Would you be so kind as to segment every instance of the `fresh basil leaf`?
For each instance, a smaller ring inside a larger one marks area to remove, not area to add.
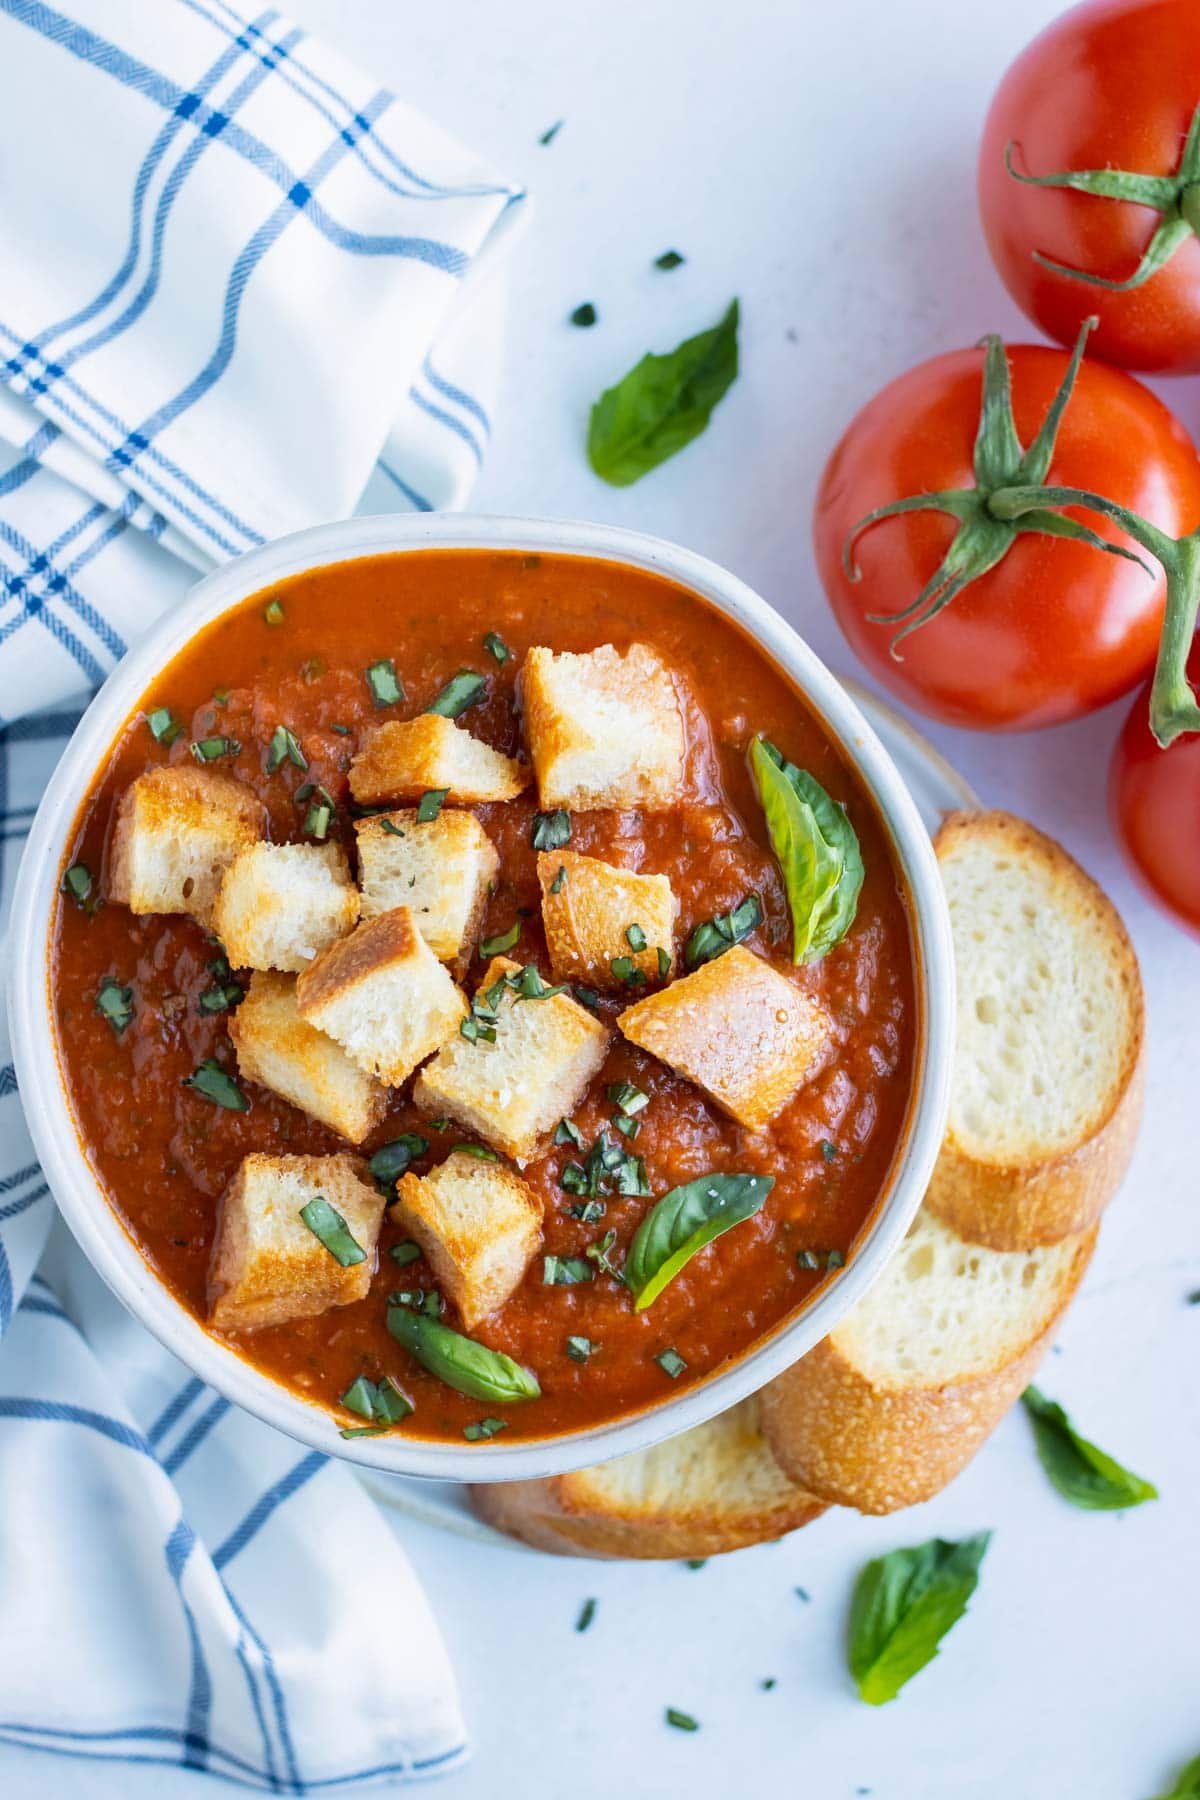
[[[727,1230],[757,1213],[774,1184],[773,1176],[717,1173],[705,1176],[671,1190],[658,1201],[643,1220],[633,1238],[625,1264],[624,1279],[635,1296],[635,1311],[647,1308],[698,1251]]]
[[[737,376],[739,305],[734,299],[718,325],[687,340],[667,354],[647,354],[619,383],[604,392],[591,411],[587,448],[593,472],[614,486],[629,485],[682,449],[705,430],[713,410]]]
[[[437,714],[456,720],[463,712],[483,698],[486,688],[486,679],[476,671],[462,668],[443,687],[425,710],[429,714]]]
[[[860,846],[845,809],[835,802],[811,775],[785,760],[770,742],[758,734],[752,741],[749,760],[774,852],[782,873],[793,925],[793,963],[815,963],[845,936],[854,920],[864,875]]]
[[[867,1563],[858,1577],[852,1601],[849,1628],[849,1664],[862,1700],[878,1706],[895,1698],[903,1686],[938,1654],[939,1643],[963,1614],[976,1587],[980,1565],[992,1535],[986,1530],[958,1543],[935,1538],[919,1546],[897,1549]]]
[[[1175,1783],[1169,1792],[1160,1796],[1158,1800],[1200,1800],[1200,1756],[1196,1756],[1182,1769]]]
[[[234,1079],[214,1058],[203,1060],[192,1075],[184,1079],[183,1084],[222,1109],[239,1112],[250,1111],[250,1103]]]
[[[426,1152],[430,1146],[428,1140],[416,1133],[407,1133],[375,1150],[368,1162],[368,1169],[381,1188],[390,1190],[412,1161]]]
[[[1039,1460],[1056,1490],[1076,1507],[1093,1510],[1119,1510],[1158,1498],[1157,1487],[1128,1470],[1076,1431],[1064,1409],[1031,1385],[1022,1395],[1022,1401],[1032,1423]]]
[[[323,1196],[318,1195],[298,1211],[301,1220],[340,1266],[347,1269],[366,1260],[366,1253],[352,1235],[345,1219],[335,1207]]]
[[[502,1352],[495,1351],[406,1306],[389,1306],[387,1316],[388,1330],[431,1374],[460,1392],[481,1400],[513,1403],[540,1397],[541,1389],[534,1375]]]

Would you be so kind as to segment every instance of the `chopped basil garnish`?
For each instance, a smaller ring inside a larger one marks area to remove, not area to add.
[[[236,757],[240,753],[241,745],[238,740],[227,736],[213,736],[191,743],[191,752],[196,761],[202,764],[216,760],[224,756]]]
[[[1130,1471],[1077,1432],[1062,1406],[1044,1396],[1035,1386],[1028,1387],[1021,1397],[1033,1427],[1037,1454],[1045,1472],[1058,1492],[1075,1506],[1090,1510],[1121,1510],[1159,1497],[1155,1485]]]
[[[307,769],[307,762],[298,740],[291,730],[285,726],[279,725],[275,729],[269,744],[266,762],[266,773],[271,774],[278,770],[284,762],[288,761],[301,770]]]
[[[617,1235],[616,1230],[610,1228],[599,1242],[586,1247],[585,1255],[595,1262],[601,1272],[609,1275],[618,1281],[622,1280],[621,1272],[611,1263],[611,1252],[616,1243]]]
[[[232,690],[226,687],[219,687],[213,690],[212,700],[214,704],[220,707],[224,707],[228,703]]]
[[[687,1367],[686,1362],[674,1348],[669,1347],[655,1356],[654,1360],[671,1379],[676,1379]]]
[[[569,1143],[580,1149],[583,1147],[583,1137],[577,1126],[571,1121],[565,1118],[560,1120],[555,1130],[553,1142],[557,1147]]]
[[[375,1412],[376,1385],[363,1376],[359,1376],[339,1399],[339,1404],[346,1409],[351,1411],[368,1420],[373,1420]]]
[[[578,1335],[570,1335],[566,1340],[566,1352],[569,1358],[581,1364],[586,1363],[592,1354],[595,1347],[589,1337]]]
[[[489,1439],[507,1427],[507,1421],[491,1417],[487,1417],[481,1421],[466,1425],[463,1429],[463,1435],[469,1441],[477,1441]]]
[[[232,982],[222,982],[218,981],[200,994],[197,1004],[201,1014],[212,1016],[234,1008],[239,1005],[244,997],[244,991],[239,984]]]
[[[607,1209],[605,1201],[594,1199],[588,1199],[566,1207],[567,1214],[585,1223],[597,1223],[605,1217]],[[583,1171],[579,1169],[579,1174],[583,1178]],[[577,1168],[579,1165],[570,1165]]]
[[[561,1258],[555,1255],[546,1255],[543,1260],[542,1285],[561,1285],[566,1286],[593,1281],[594,1270],[590,1262],[583,1258],[573,1257]]]
[[[751,743],[748,763],[763,809],[772,846],[783,877],[793,928],[793,963],[815,963],[840,941],[853,923],[865,873],[858,838],[846,812],[808,772],[785,760],[776,746],[758,734]]]
[[[264,610],[263,616],[266,623],[271,626],[278,626],[284,622],[284,609],[278,599],[272,599]]]
[[[340,1429],[339,1435],[345,1440],[377,1436],[385,1434],[388,1428],[384,1425],[373,1425]]]
[[[326,840],[333,815],[333,809],[329,803],[317,800],[310,805],[306,814],[303,825],[303,833],[321,842]]]
[[[547,851],[562,847],[569,842],[571,835],[570,814],[565,810],[560,809],[550,812],[534,812],[531,833],[532,848],[539,851]]]
[[[644,972],[635,965],[631,957],[624,955],[611,959],[610,967],[615,978],[627,986],[638,987],[644,985],[646,980]]]
[[[413,1308],[429,1318],[438,1319],[443,1309],[442,1296],[435,1290],[426,1290],[419,1288],[392,1291],[388,1297],[389,1305]]]
[[[318,1195],[298,1211],[303,1222],[329,1253],[344,1269],[366,1261],[366,1253],[354,1238],[344,1217],[322,1196]]]
[[[552,894],[558,894],[561,890],[566,880],[566,866],[561,864],[550,886],[549,891]]]
[[[606,1091],[607,1097],[625,1115],[632,1116],[646,1107],[649,1103],[649,1095],[627,1080],[607,1085]]]
[[[640,953],[647,948],[647,941],[645,933],[640,924],[634,923],[626,928],[625,934],[626,940],[633,950]]]
[[[414,1159],[424,1154],[429,1148],[428,1140],[416,1133],[406,1133],[376,1150],[367,1163],[368,1169],[381,1188],[389,1191]]]
[[[432,789],[426,791],[420,798],[416,811],[416,819],[418,823],[427,823],[437,819],[450,789]]]
[[[375,1428],[374,1434],[400,1422],[415,1411],[414,1405],[389,1377],[385,1376],[377,1385],[364,1376],[359,1376],[340,1398],[339,1404],[367,1420],[380,1422]],[[342,1433],[343,1437],[354,1435],[366,1435],[360,1430]]]
[[[638,1119],[629,1117],[622,1114],[614,1117],[612,1122],[615,1129],[631,1141],[640,1133],[641,1123]]]
[[[593,303],[585,302],[577,306],[569,315],[570,321],[575,327],[588,328],[596,324],[598,317],[597,309]]]
[[[250,1103],[232,1076],[213,1058],[203,1060],[192,1075],[184,1079],[183,1084],[222,1109],[239,1112],[250,1111]]]
[[[490,631],[484,635],[482,641],[483,647],[487,649],[494,658],[498,664],[503,664],[511,658],[511,652],[500,636],[495,631]]]
[[[86,904],[92,892],[93,878],[86,866],[80,863],[73,865],[66,870],[61,885],[63,892],[73,898],[81,909],[88,910]]]
[[[595,1598],[588,1597],[584,1602],[577,1618],[575,1628],[577,1632],[585,1632],[593,1622],[597,1608],[597,1602]]]
[[[591,410],[586,452],[593,471],[612,485],[629,485],[683,448],[706,429],[712,412],[738,374],[738,303],[735,299],[716,326],[680,343],[671,353],[646,355],[614,386],[604,392]]]
[[[343,737],[351,735],[351,728],[341,723],[331,723],[329,729],[334,733]]]
[[[733,1226],[757,1214],[775,1182],[772,1176],[715,1173],[677,1187],[661,1198],[644,1218],[632,1240],[623,1275],[635,1298],[637,1312],[649,1306],[698,1251]]]
[[[828,1164],[837,1158],[838,1146],[830,1140],[823,1138],[820,1142],[820,1149],[823,1160]]]
[[[665,1712],[666,1722],[677,1729],[692,1732],[699,1730],[699,1723],[693,1716],[673,1707],[666,1707]]]
[[[660,254],[654,261],[654,266],[661,271],[670,271],[682,265],[685,260],[684,256],[672,248]]]
[[[549,146],[560,132],[565,121],[560,119],[539,136],[538,143],[542,146]]]
[[[467,709],[482,699],[486,689],[486,679],[477,672],[467,669],[461,669],[447,682],[427,708],[425,712],[456,719]]]
[[[379,709],[402,702],[406,696],[402,685],[398,678],[394,663],[389,657],[379,660],[366,668],[365,675],[375,706]]]
[[[839,1250],[817,1251],[807,1248],[796,1252],[796,1261],[799,1267],[806,1270],[824,1269],[828,1271],[844,1266],[846,1256]]]
[[[849,1664],[862,1700],[877,1706],[893,1699],[903,1686],[936,1656],[941,1640],[963,1614],[977,1585],[979,1569],[992,1533],[985,1531],[958,1543],[935,1538],[919,1546],[897,1549],[867,1563],[859,1575],[852,1600],[849,1629]]]
[[[499,1162],[500,1158],[497,1152],[490,1148],[479,1143],[463,1141],[452,1144],[450,1153],[461,1152],[482,1161]]]
[[[727,914],[719,915],[697,926],[688,939],[684,951],[684,958],[687,968],[693,969],[720,956],[731,947],[747,938],[763,922],[763,911],[758,894],[750,894]]]
[[[404,1240],[391,1247],[389,1254],[399,1267],[406,1267],[422,1257],[423,1253],[420,1245],[413,1240]]]
[[[669,975],[672,964],[672,957],[664,948],[658,947],[657,955],[658,972],[660,979],[664,979]]]
[[[449,1129],[452,1123],[449,1117],[443,1116],[429,1121],[430,1128],[442,1134]]]
[[[377,1416],[390,1424],[398,1423],[415,1411],[414,1403],[401,1391],[389,1375],[381,1379],[376,1390],[375,1404]]]
[[[479,956],[486,961],[506,953],[514,948],[520,938],[521,924],[519,918],[505,931],[493,937],[482,940],[479,946]]]
[[[404,1305],[390,1305],[387,1314],[388,1329],[401,1344],[411,1352],[427,1371],[458,1391],[478,1399],[512,1403],[539,1397],[541,1392],[536,1376],[503,1353],[495,1351]]]
[[[587,986],[581,985],[576,985],[573,991],[576,999],[587,1008],[594,1011],[599,1008],[599,995],[597,991]]]
[[[840,1250],[834,1249],[827,1253],[825,1266],[827,1270],[833,1270],[838,1268],[844,1266],[845,1260],[844,1254]]]
[[[169,708],[162,707],[154,710],[146,715],[146,722],[154,739],[165,746],[170,746],[180,734],[183,728],[181,723],[174,718]]]
[[[128,1026],[134,1015],[133,986],[123,987],[113,976],[106,976],[102,981],[96,995],[95,1010],[108,1021],[118,1036]]]
[[[472,999],[469,1013],[460,1020],[459,1031],[462,1038],[471,1043],[481,1042],[496,1043],[498,1016],[493,1005],[489,1004],[491,994],[486,996],[475,995]]]

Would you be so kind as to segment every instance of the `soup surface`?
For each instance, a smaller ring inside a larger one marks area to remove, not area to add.
[[[279,1381],[330,1408],[346,1428],[362,1423],[338,1404],[355,1379],[391,1377],[416,1408],[397,1431],[457,1441],[486,1414],[502,1415],[508,1439],[567,1431],[632,1413],[716,1372],[780,1323],[844,1260],[873,1209],[903,1132],[910,1097],[915,1019],[913,956],[906,899],[872,805],[792,686],[741,632],[688,592],[650,573],[587,558],[481,551],[428,551],[370,558],[307,573],[254,598],[195,640],[158,679],[124,729],[81,812],[66,861],[93,873],[93,899],[85,906],[64,891],[54,921],[53,999],[66,1081],[84,1148],[112,1204],[151,1265],[184,1306],[203,1321],[220,1198],[247,1152],[329,1154],[353,1147],[266,1089],[244,1082],[249,1111],[222,1110],[184,1083],[206,1058],[237,1074],[226,1014],[199,1010],[219,948],[188,915],[136,915],[108,898],[108,842],[121,793],[148,768],[193,763],[191,743],[226,734],[240,747],[219,762],[267,804],[273,841],[301,841],[315,782],[337,805],[330,832],[355,853],[347,775],[356,747],[381,720],[414,716],[464,666],[487,675],[487,695],[458,722],[503,752],[524,754],[515,682],[530,646],[576,651],[641,642],[657,650],[675,678],[687,741],[683,800],[666,810],[573,812],[569,849],[670,879],[679,904],[676,956],[695,927],[758,894],[765,917],[746,944],[821,1004],[832,1022],[831,1052],[764,1130],[742,1128],[694,1085],[614,1031],[606,1062],[571,1115],[585,1150],[615,1119],[609,1086],[626,1080],[647,1096],[633,1138],[613,1141],[642,1159],[649,1196],[608,1194],[589,1220],[560,1178],[581,1153],[572,1142],[553,1144],[522,1172],[544,1209],[543,1244],[512,1296],[469,1334],[535,1371],[542,1395],[521,1405],[484,1405],[426,1372],[387,1330],[388,1293],[436,1286],[424,1258],[399,1269],[388,1250],[409,1234],[385,1217],[369,1297],[309,1318],[227,1335],[239,1353]],[[848,809],[866,872],[853,927],[819,962],[793,968],[789,907],[745,759],[753,733],[762,732]],[[543,1257],[580,1258],[613,1230],[607,1262],[618,1271],[639,1222],[668,1189],[715,1171],[769,1174],[775,1183],[763,1207],[694,1255],[645,1311],[601,1264],[591,1280],[547,1286]],[[481,929],[484,939],[520,927],[509,957],[550,977],[531,830],[538,802],[533,787],[516,800],[473,808],[502,859]],[[406,1083],[361,1155],[412,1131],[429,1143],[411,1169],[423,1174],[469,1133],[418,1114]],[[106,977],[132,989],[133,1016],[120,1032],[95,1004]],[[391,657],[407,698],[381,710],[363,671]],[[268,746],[280,722],[296,736],[307,764],[266,771]],[[165,706],[183,727],[170,746],[155,740],[146,716]],[[592,1009],[609,1024],[633,996],[600,996]],[[512,653],[501,663],[483,642],[493,632]],[[485,964],[476,957],[463,985],[474,991]],[[591,1348],[582,1362],[566,1346],[581,1336]],[[442,1321],[462,1329],[450,1304]]]

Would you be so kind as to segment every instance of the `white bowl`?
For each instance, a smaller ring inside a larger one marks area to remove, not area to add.
[[[789,625],[758,595],[709,560],[655,538],[609,526],[463,515],[372,516],[306,530],[256,550],[210,574],[127,655],[84,715],[45,790],[19,870],[11,915],[10,1016],[14,1057],[26,1117],[49,1184],[77,1242],[114,1293],[167,1348],[213,1388],[271,1425],[322,1451],[385,1473],[460,1481],[543,1477],[640,1449],[704,1421],[754,1392],[809,1350],[867,1290],[905,1233],[925,1191],[944,1129],[952,1054],[954,967],[946,904],[932,847],[908,790],[857,705]],[[745,629],[801,692],[874,798],[908,888],[917,962],[918,1031],[912,1096],[904,1132],[875,1212],[844,1271],[737,1361],[674,1397],[613,1423],[551,1438],[461,1446],[393,1435],[344,1441],[328,1412],[276,1383],[208,1334],[152,1272],[105,1197],[79,1142],[61,1078],[49,997],[49,925],[64,845],[80,804],[119,730],[163,667],[205,626],[249,595],[304,570],[384,552],[459,547],[573,553],[651,570],[690,589]]]

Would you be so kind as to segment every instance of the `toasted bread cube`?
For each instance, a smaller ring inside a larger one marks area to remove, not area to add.
[[[248,1154],[220,1201],[219,1222],[209,1280],[209,1322],[221,1330],[252,1330],[318,1314],[366,1297],[370,1286],[385,1198],[364,1176],[360,1164],[348,1154],[315,1157]],[[299,1215],[304,1207],[321,1197],[341,1215],[350,1234],[365,1256],[345,1268]]]
[[[672,805],[682,793],[684,766],[684,732],[673,676],[654,650],[635,642],[623,656],[610,644],[582,654],[531,648],[521,672],[521,692],[527,735],[543,807],[577,810],[628,807],[660,808]]]
[[[397,1183],[398,1198],[388,1215],[421,1245],[440,1287],[455,1304],[468,1331],[506,1301],[519,1284],[541,1241],[542,1210],[538,1199],[519,1175],[503,1164],[484,1160],[458,1150],[422,1178],[406,1172]]]
[[[153,769],[136,778],[123,794],[117,812],[110,854],[109,899],[124,903],[136,914],[187,913],[208,927],[216,894],[225,871],[239,851],[260,839],[266,828],[267,812],[255,795],[233,776],[206,768],[180,765]]]
[[[617,1024],[625,1036],[701,1087],[720,1107],[740,1123],[755,1130],[766,1125],[802,1083],[814,1073],[829,1043],[832,1027],[822,1008],[768,962],[739,944],[663,990],[639,1001],[619,1014]]]
[[[555,981],[582,981],[603,990],[628,988],[632,971],[640,971],[643,980],[634,985],[660,981],[659,950],[671,959],[677,905],[667,876],[639,874],[578,853],[564,850],[538,853],[537,869],[542,891],[542,918]],[[627,958],[633,969],[623,976],[614,972],[613,964]],[[635,943],[645,941],[640,951],[630,941],[631,931]]]
[[[266,1088],[353,1143],[360,1144],[381,1121],[391,1103],[388,1088],[361,1069],[334,1040],[304,1020],[298,1011],[295,977],[258,971],[253,975],[248,992],[229,1022],[229,1032],[236,1049],[238,1068],[243,1077]]]
[[[359,894],[353,883],[344,851],[335,843],[274,844],[260,841],[241,850],[225,872],[212,910],[212,927],[233,967],[298,973],[353,928],[359,913]]]
[[[532,773],[526,765],[495,750],[441,714],[422,714],[409,720],[385,722],[369,736],[352,761],[348,781],[355,802],[367,805],[419,799],[427,791],[445,789],[451,803],[500,802],[513,799],[529,785]]]
[[[297,979],[297,1000],[302,1018],[335,1039],[360,1068],[391,1086],[397,1086],[456,1029],[467,1008],[461,993],[419,933],[410,910],[402,906],[358,926],[352,934],[336,943]]]
[[[415,808],[369,817],[356,822],[362,918],[368,920],[401,905],[409,907],[422,936],[442,962],[466,961],[470,957],[486,905],[489,886],[500,868],[500,856],[477,819],[468,811],[442,810],[435,818],[419,823]]]
[[[449,1115],[521,1164],[532,1159],[543,1136],[572,1111],[584,1089],[603,1063],[610,1035],[607,1028],[569,995],[526,1000],[507,985],[491,1004],[497,1015],[495,1042],[466,1040],[460,1033],[448,1038],[417,1080],[413,1100],[424,1112]],[[501,956],[491,961],[477,993],[489,998],[502,977],[520,975],[520,966]]]

